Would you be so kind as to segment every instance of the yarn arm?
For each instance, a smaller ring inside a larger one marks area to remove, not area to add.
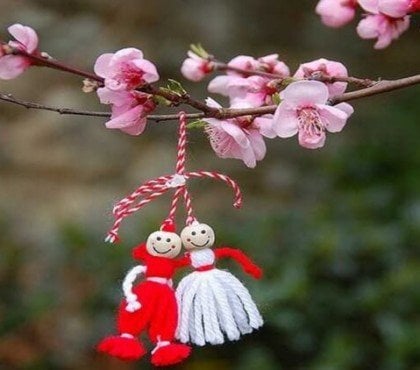
[[[244,272],[250,275],[256,279],[260,279],[262,277],[263,273],[262,269],[258,266],[245,254],[241,251],[237,249],[228,247],[223,247],[215,250],[215,254],[217,258],[231,258],[235,260],[242,268]]]
[[[136,260],[145,261],[149,255],[146,248],[146,243],[143,243],[133,248],[132,253],[132,257]]]
[[[138,300],[137,295],[133,291],[133,285],[138,275],[146,273],[147,267],[142,265],[137,265],[130,270],[126,275],[123,281],[122,285],[125,298],[127,303],[125,309],[129,312],[135,312],[141,308],[141,304]]]
[[[180,268],[186,267],[190,265],[191,265],[191,261],[190,257],[188,253],[186,253],[183,257],[176,260],[175,261],[175,265],[177,269]]]

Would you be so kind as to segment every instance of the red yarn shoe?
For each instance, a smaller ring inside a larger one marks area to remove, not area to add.
[[[98,351],[118,358],[122,360],[128,361],[132,361],[137,360],[144,356],[146,352],[141,342],[137,339],[131,336],[127,335],[128,336],[110,336],[102,340],[97,346]]]
[[[173,343],[175,344],[169,344],[161,346],[160,347],[158,342],[158,345],[152,353],[151,362],[154,366],[164,366],[173,365],[179,363],[190,356],[191,352],[191,347],[183,344]]]

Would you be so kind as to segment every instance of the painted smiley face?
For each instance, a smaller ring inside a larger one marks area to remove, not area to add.
[[[156,256],[168,258],[174,258],[180,253],[182,244],[180,237],[176,234],[171,232],[161,231],[156,231],[149,235],[146,244],[146,248],[149,254]]]
[[[215,241],[215,235],[213,229],[209,225],[205,224],[194,224],[196,225],[191,225],[184,228],[181,233],[181,239],[185,249],[189,250],[193,249],[208,248],[212,247]]]

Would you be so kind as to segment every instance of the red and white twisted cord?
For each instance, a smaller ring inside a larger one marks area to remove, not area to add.
[[[118,232],[123,219],[131,214],[136,212],[156,198],[170,190],[177,187],[176,192],[183,192],[187,210],[187,225],[195,221],[195,217],[193,216],[191,200],[185,186],[185,180],[192,178],[210,178],[222,181],[232,188],[234,192],[234,207],[240,208],[242,204],[242,195],[238,184],[228,176],[215,172],[205,171],[186,172],[182,177],[178,174],[163,176],[147,182],[138,188],[130,195],[119,202],[114,208],[113,213],[115,218],[114,223],[107,236],[106,241],[113,243],[118,240]],[[185,191],[187,194],[185,197]],[[137,200],[139,201],[134,204]]]
[[[179,134],[178,139],[177,152],[176,173],[181,176],[183,176],[185,172],[186,155],[187,139],[187,122],[186,113],[182,111],[179,114]],[[174,224],[175,220],[175,217],[180,197],[183,196],[185,201],[186,208],[188,217],[187,218],[187,222],[191,219],[196,220],[193,214],[192,203],[185,183],[184,185],[176,190],[172,199],[170,210],[168,216],[164,222],[163,225],[170,223]]]
[[[176,173],[172,175],[165,175],[148,181],[140,186],[131,194],[123,199],[113,208],[114,224],[107,234],[106,241],[113,243],[119,240],[118,233],[122,222],[124,218],[136,212],[159,196],[164,194],[170,189],[176,188],[171,204],[170,210],[168,216],[161,227],[169,223],[173,224],[180,197],[183,196],[187,215],[186,225],[189,225],[196,221],[193,210],[191,198],[186,185],[186,180],[190,178],[210,178],[222,181],[232,188],[234,192],[234,207],[240,208],[242,203],[242,196],[241,191],[237,183],[228,176],[215,172],[205,171],[185,172],[187,137],[187,121],[185,112],[181,112],[177,150],[177,154]]]

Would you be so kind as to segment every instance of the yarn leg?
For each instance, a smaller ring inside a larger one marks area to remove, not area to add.
[[[163,341],[174,341],[175,333],[178,321],[178,308],[174,292],[168,286],[167,289],[163,290],[162,291],[152,316],[149,329],[149,335],[150,339],[154,344],[160,340]]]
[[[162,296],[159,300],[159,305],[157,305],[151,323],[149,330],[149,334],[151,341],[156,343],[156,347],[152,352],[152,356],[151,361],[154,366],[164,366],[173,365],[178,363],[189,357],[191,351],[190,347],[184,344],[175,343],[171,343],[174,339],[177,326],[178,313],[177,302],[175,296],[175,294],[171,288],[167,287],[168,289],[162,292]]]
[[[126,302],[122,301],[119,308],[117,319],[117,325],[120,336],[110,336],[103,339],[97,346],[98,351],[128,361],[133,360],[137,360],[143,356],[146,352],[141,342],[135,337],[145,329],[149,322],[153,311],[154,293],[148,283],[143,283],[134,289],[142,306],[138,311],[130,312],[126,311]]]
[[[148,282],[144,282],[135,288],[134,293],[138,296],[140,304],[142,305],[140,309],[134,312],[130,312],[126,310],[126,304],[125,300],[121,303],[118,314],[117,321],[117,327],[120,334],[126,333],[135,336],[139,335],[147,326],[152,319],[153,314],[156,302],[156,292],[154,291],[152,283]]]

